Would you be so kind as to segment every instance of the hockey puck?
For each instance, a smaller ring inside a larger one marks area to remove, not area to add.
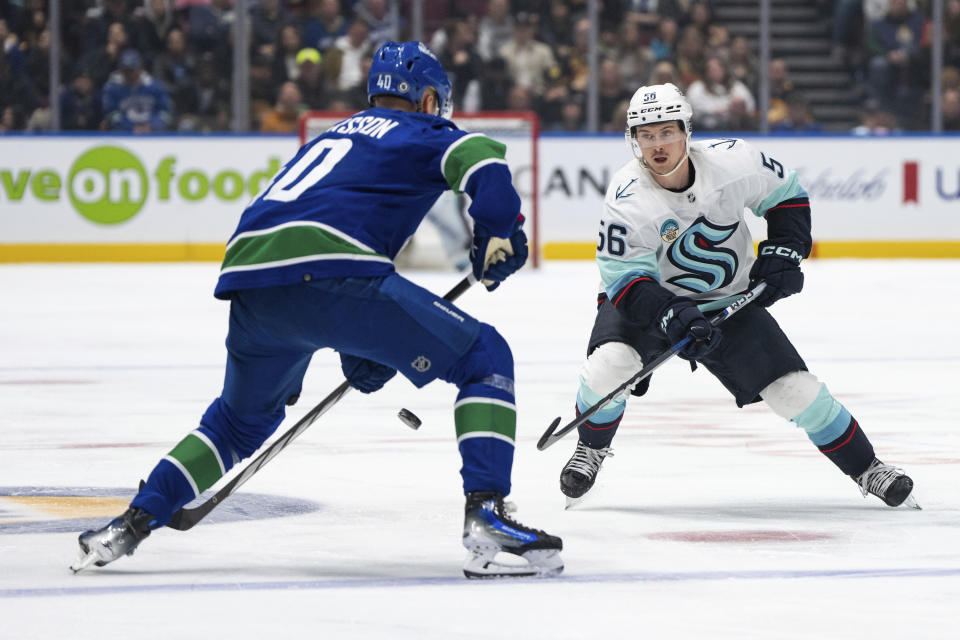
[[[414,430],[418,430],[422,423],[420,419],[412,412],[405,408],[401,408],[398,414],[398,418],[406,425]]]

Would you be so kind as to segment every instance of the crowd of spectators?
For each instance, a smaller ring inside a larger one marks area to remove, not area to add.
[[[59,108],[63,130],[89,130],[209,132],[231,129],[234,0],[76,0],[62,3]],[[774,131],[819,131],[808,101],[791,84],[786,60],[778,58],[770,62],[771,108],[768,114],[757,114],[758,61],[746,38],[732,36],[713,19],[708,0],[601,0],[598,26],[599,123],[603,131],[621,131],[629,98],[640,85],[672,81],[688,94],[698,130],[751,130],[765,117]],[[590,22],[586,15],[587,0],[423,0],[425,39],[440,58],[452,81],[455,106],[461,111],[536,110],[546,131],[582,131],[586,127]],[[251,119],[247,129],[268,132],[296,132],[298,115],[306,110],[354,111],[367,107],[365,79],[372,52],[385,40],[410,38],[408,0],[248,0]],[[839,0],[821,4],[831,16],[835,49],[874,111],[884,110],[908,127],[922,114],[919,86],[929,87],[930,22],[915,0]],[[0,130],[46,130],[51,122],[49,71],[51,50],[47,0],[0,0]],[[960,125],[960,0],[947,0],[947,70],[944,77],[943,108],[948,128]]]

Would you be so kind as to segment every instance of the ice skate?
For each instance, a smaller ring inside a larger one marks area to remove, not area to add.
[[[582,498],[592,487],[605,457],[613,455],[610,447],[595,449],[590,447],[581,441],[578,441],[575,452],[565,465],[560,476],[561,491],[567,498],[566,509],[580,503]]]
[[[467,494],[463,538],[463,544],[469,553],[463,569],[466,578],[537,577],[555,576],[563,571],[563,563],[559,553],[562,549],[562,542],[560,538],[518,523],[507,515],[502,495],[492,492],[471,492]],[[511,554],[504,557],[497,554]]]
[[[132,554],[141,541],[151,534],[150,525],[154,516],[137,508],[130,508],[123,514],[116,518],[100,529],[87,531],[79,535],[80,550],[77,560],[70,568],[76,574],[92,565],[103,566],[123,556]]]
[[[901,469],[885,464],[874,458],[868,469],[855,480],[859,486],[864,496],[871,494],[877,496],[889,506],[894,507],[902,505],[917,509],[921,508],[912,494],[913,482],[911,478],[903,473]]]

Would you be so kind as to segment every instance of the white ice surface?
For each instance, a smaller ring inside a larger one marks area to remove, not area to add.
[[[462,500],[451,408],[456,390],[440,382],[419,391],[401,379],[374,395],[350,394],[247,484],[237,498],[248,492],[314,501],[320,509],[295,516],[201,525],[186,533],[158,530],[133,556],[74,577],[66,568],[75,557],[76,533],[11,533],[0,528],[0,639],[221,638],[583,638],[960,638],[960,442],[958,408],[960,261],[809,261],[805,292],[774,306],[775,314],[812,369],[859,420],[881,458],[910,472],[923,510],[891,509],[864,497],[793,427],[759,404],[739,410],[716,380],[676,359],[657,372],[647,398],[631,400],[610,458],[587,502],[566,512],[557,479],[576,436],[540,453],[534,443],[555,415],[571,420],[577,375],[591,322],[597,275],[593,263],[548,263],[538,272],[524,270],[491,295],[478,287],[461,298],[461,307],[497,327],[515,349],[519,432],[512,494],[519,520],[563,536],[566,571],[560,579],[475,583],[461,577]],[[220,388],[228,305],[211,297],[217,266],[203,265],[0,266],[0,487],[87,487],[129,489],[191,428]],[[314,358],[299,405],[291,409],[281,432],[341,382],[336,356],[323,351]],[[413,273],[413,279],[439,293],[458,281],[453,273]],[[405,428],[394,416],[403,405],[424,419],[418,433]]]

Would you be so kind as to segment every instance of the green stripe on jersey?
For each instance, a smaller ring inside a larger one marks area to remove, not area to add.
[[[466,185],[462,183],[466,175],[477,165],[486,161],[494,161],[503,162],[506,151],[506,146],[481,134],[468,134],[453,143],[444,156],[441,167],[445,178],[451,189],[456,192],[461,192]]]
[[[244,268],[283,262],[288,264],[302,258],[322,259],[324,254],[328,254],[365,256],[390,261],[386,257],[359,246],[319,226],[311,224],[295,224],[287,226],[282,226],[268,232],[239,236],[228,246],[221,271],[239,270]]]
[[[458,441],[466,437],[475,437],[479,436],[496,437],[507,440],[511,443],[515,442],[516,422],[516,409],[506,406],[485,402],[468,402],[455,407],[455,425]]]
[[[217,453],[209,444],[195,434],[190,433],[169,452],[168,457],[176,460],[188,475],[198,494],[215,484],[223,475],[222,466]]]

